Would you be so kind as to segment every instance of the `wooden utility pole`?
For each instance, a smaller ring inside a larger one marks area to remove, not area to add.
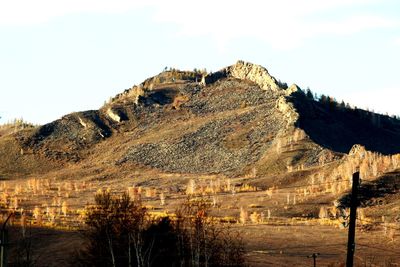
[[[317,253],[313,253],[313,254],[306,257],[311,258],[313,258],[313,266],[316,267],[316,258],[319,257],[317,256],[321,254]]]
[[[358,203],[358,188],[360,183],[359,180],[359,172],[355,172],[353,175],[352,180],[353,181],[352,186],[352,191],[350,205],[350,219],[349,224],[348,239],[347,256],[346,267],[353,267],[353,261],[355,249],[355,236],[356,218],[356,214]]]

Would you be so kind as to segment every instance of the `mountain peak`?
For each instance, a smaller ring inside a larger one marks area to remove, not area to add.
[[[260,65],[255,64],[239,60],[237,63],[227,68],[229,72],[228,73],[233,77],[240,79],[249,80],[254,82],[259,85],[261,89],[265,90],[269,90],[278,91],[280,87],[277,81],[274,77],[270,75],[267,69]]]
[[[267,69],[263,66],[240,60],[239,59],[236,63],[230,66],[226,67],[219,71],[205,75],[202,80],[202,84],[205,85],[213,83],[222,78],[231,77],[243,80],[248,80],[253,82],[257,84],[261,89],[266,90],[270,90],[275,91],[284,90],[288,89],[287,84],[281,82],[271,75],[269,73]],[[290,88],[298,89],[297,85],[296,87],[291,86]]]

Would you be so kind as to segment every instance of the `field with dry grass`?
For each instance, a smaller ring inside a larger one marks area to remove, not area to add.
[[[48,266],[68,265],[69,254],[74,252],[75,248],[84,242],[79,230],[85,229],[84,221],[86,208],[92,204],[94,195],[100,187],[117,194],[128,192],[132,199],[140,199],[151,215],[157,217],[168,216],[173,217],[176,210],[188,199],[203,199],[211,204],[210,215],[224,225],[240,231],[245,244],[246,258],[251,266],[289,266],[294,265],[309,266],[312,259],[306,258],[313,253],[319,253],[318,262],[324,266],[341,266],[345,259],[346,252],[347,228],[342,227],[346,219],[341,217],[332,204],[334,197],[332,193],[319,193],[317,189],[304,195],[307,185],[288,186],[280,188],[277,186],[266,189],[244,183],[247,178],[220,178],[216,176],[204,176],[200,179],[185,177],[186,182],[172,185],[171,181],[179,179],[176,175],[156,175],[153,171],[144,176],[144,171],[137,179],[137,183],[133,184],[130,179],[124,180],[89,181],[48,179],[34,179],[5,182],[1,183],[3,214],[7,210],[15,214],[11,221],[16,237],[23,226],[32,229],[32,239],[35,244],[32,248],[33,255],[38,257],[39,266],[47,266],[47,255],[52,255],[52,263]],[[378,205],[358,209],[356,261],[361,265],[368,264],[375,266],[393,266],[400,261],[400,257],[396,249],[400,243],[400,231],[399,224],[392,220],[392,215],[398,213],[399,197]],[[315,184],[315,188],[320,187],[322,192],[322,185]],[[149,177],[160,177],[153,180]]]

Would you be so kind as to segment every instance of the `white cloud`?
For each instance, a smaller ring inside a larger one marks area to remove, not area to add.
[[[400,46],[400,37],[398,37],[394,39],[394,44]]]
[[[130,0],[56,0],[14,0],[0,2],[0,25],[26,25],[47,22],[53,18],[76,13],[119,13],[143,7],[149,7],[153,12],[153,20],[158,23],[170,23],[176,25],[179,30],[178,34],[185,36],[200,36],[211,37],[220,48],[238,38],[251,37],[262,40],[275,48],[285,49],[298,46],[307,39],[324,34],[331,35],[351,34],[370,29],[398,26],[400,22],[389,18],[369,13],[363,15],[355,14],[333,20],[321,19],[309,20],[315,15],[323,14],[323,12],[334,11],[340,15],[342,11],[382,3],[377,0],[338,0],[332,1],[310,0],[248,0],[244,1],[210,0],[197,1],[161,0],[134,1]]]
[[[140,1],[118,0],[110,1],[106,0],[37,0],[33,1],[29,0],[14,0],[10,1],[6,0],[0,2],[0,25],[28,25],[48,22],[50,20],[56,17],[59,17],[71,14],[82,13],[119,13],[145,5]]]
[[[176,24],[180,29],[180,34],[187,36],[211,36],[220,44],[228,43],[236,38],[253,37],[262,40],[276,48],[290,48],[298,46],[307,39],[324,34],[331,35],[338,35],[351,34],[366,30],[398,26],[400,22],[383,16],[368,13],[364,14],[354,14],[334,20],[321,19],[309,20],[314,15],[318,15],[322,12],[336,10],[340,16],[341,10],[359,7],[374,3],[378,1],[342,0],[333,1],[303,0],[292,1],[288,0],[272,1],[268,0],[262,1],[253,0],[241,1],[217,1],[203,0],[201,4],[194,7],[182,4],[182,2],[172,0],[158,3],[154,19],[159,22]]]

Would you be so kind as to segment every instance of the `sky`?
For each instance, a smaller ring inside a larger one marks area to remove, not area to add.
[[[160,72],[166,67],[189,70],[206,68],[210,72],[234,64],[238,59],[265,66],[271,75],[289,84],[295,83],[302,88],[309,88],[315,92],[332,96],[356,106],[383,113],[400,115],[400,0],[249,0],[243,1],[205,0],[201,1],[155,0],[138,1],[118,0],[109,1],[101,0],[0,0],[0,124],[20,117],[37,125],[50,122],[72,112],[99,108],[111,97]]]

